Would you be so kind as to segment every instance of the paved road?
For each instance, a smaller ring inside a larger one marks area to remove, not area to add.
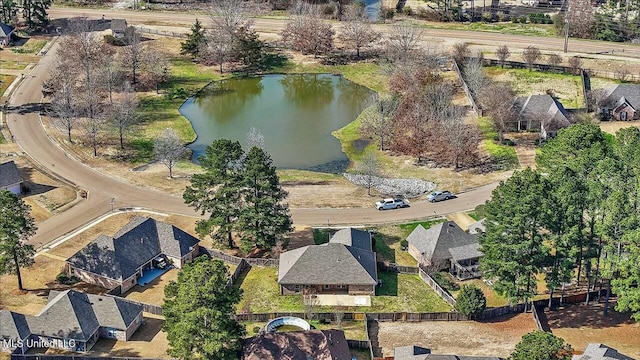
[[[49,11],[51,18],[79,17],[84,16],[97,19],[103,16],[107,18],[126,18],[129,23],[137,23],[170,24],[185,27],[194,23],[196,18],[206,22],[207,15],[178,12],[167,12],[95,9],[83,9],[52,7]],[[466,41],[478,44],[498,46],[505,44],[513,48],[522,48],[528,45],[535,45],[543,49],[554,50],[564,50],[564,38],[535,37],[524,35],[518,35],[471,31],[439,29],[426,29],[426,35],[430,38],[459,41]],[[621,52],[628,56],[640,57],[640,47],[636,45],[587,40],[569,39],[569,52],[589,53],[610,52],[614,49],[616,53]],[[287,21],[279,19],[267,19],[259,18],[255,20],[255,28],[262,32],[278,33],[283,29]],[[390,25],[376,25],[379,31],[388,31]]]

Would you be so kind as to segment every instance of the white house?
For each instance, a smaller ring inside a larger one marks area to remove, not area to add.
[[[17,167],[14,161],[11,161],[0,164],[0,190],[7,190],[15,194],[21,194],[21,185],[23,182]]]

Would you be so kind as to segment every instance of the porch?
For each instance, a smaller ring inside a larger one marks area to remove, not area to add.
[[[371,306],[371,296],[367,295],[354,295],[342,294],[338,295],[320,294],[316,294],[312,295],[304,295],[303,299],[305,306],[310,304],[318,306]]]
[[[463,260],[459,262],[455,260],[451,259],[449,273],[461,281],[481,277],[482,274],[479,268],[479,262],[477,257],[473,259],[469,259]]]

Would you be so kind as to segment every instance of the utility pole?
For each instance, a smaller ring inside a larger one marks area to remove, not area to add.
[[[565,17],[565,36],[564,49],[564,53],[567,53],[568,51],[569,32],[569,23],[567,19]]]

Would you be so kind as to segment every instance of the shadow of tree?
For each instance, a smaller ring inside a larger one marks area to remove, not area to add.
[[[603,314],[604,303],[599,303],[584,305],[583,303],[564,306],[552,311],[545,309],[545,313],[548,320],[548,324],[551,329],[564,328],[578,328],[582,327],[597,328],[607,328],[635,324],[628,313],[622,313],[615,311],[616,300],[612,300],[609,305],[608,315],[605,317]]]
[[[26,195],[37,195],[41,194],[46,193],[57,188],[57,187],[46,184],[41,184],[34,181],[34,174],[37,172],[32,168],[21,167],[19,170],[21,176],[24,181],[23,186],[23,190]]]
[[[378,277],[382,284],[376,288],[376,296],[398,296],[398,273],[394,272],[386,271],[378,271]]]

